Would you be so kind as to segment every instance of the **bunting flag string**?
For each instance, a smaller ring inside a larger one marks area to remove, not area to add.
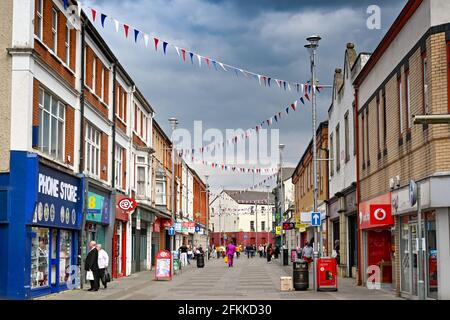
[[[193,149],[181,149],[182,154],[195,156],[196,153],[202,154],[206,151],[219,149],[224,147],[226,142],[227,147],[231,143],[236,144],[238,141],[248,139],[254,134],[258,134],[261,129],[265,126],[269,127],[273,125],[273,118],[277,122],[281,121],[281,116],[284,111],[289,116],[289,108],[292,108],[293,112],[297,110],[298,102],[299,100],[304,106],[305,104],[303,98],[299,98],[301,99],[295,101],[273,116],[257,125],[253,128],[247,129],[243,135],[238,135],[231,137],[233,138],[228,139],[224,142],[215,143],[205,146],[198,148],[197,150]]]
[[[213,59],[185,49],[163,40],[159,37],[153,36],[155,43],[155,51],[158,52],[158,44],[161,40],[163,43],[163,49],[164,55],[166,55],[168,47],[172,47],[182,59],[185,63],[186,59],[186,52],[190,55],[192,64],[194,64],[194,56],[197,57],[199,67],[202,67],[202,60],[208,69],[213,65],[215,70],[219,70],[216,66],[217,63],[224,72],[233,71],[238,77],[239,73],[244,74],[244,78],[257,80],[260,86],[271,87],[272,80],[276,82],[279,88],[283,89],[285,91],[291,91],[293,87],[297,93],[305,94],[306,98],[309,100],[307,93],[307,88],[312,86],[305,83],[300,83],[279,79],[269,76],[256,73],[224,63],[215,59]],[[122,22],[108,15],[78,1],[79,8],[82,6],[91,9],[91,18],[93,22],[96,22],[97,13],[101,15],[101,25],[104,29],[106,19],[111,19],[115,24],[116,34],[118,31],[121,24],[124,29],[125,38],[128,38],[129,28],[134,29],[135,40],[136,44],[140,38],[144,40],[145,47],[147,47],[149,34],[127,23]],[[316,86],[314,86],[314,90],[316,90]]]

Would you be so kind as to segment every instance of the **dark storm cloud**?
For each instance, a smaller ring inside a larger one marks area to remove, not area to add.
[[[312,34],[320,34],[323,39],[317,54],[318,78],[323,83],[331,83],[335,68],[342,65],[346,42],[355,42],[357,51],[372,51],[404,4],[406,0],[376,1],[356,0],[352,1],[236,0],[209,1],[203,0],[136,0],[132,1],[96,0],[89,3],[121,21],[126,21],[146,32],[203,55],[255,72],[296,82],[308,81],[309,75],[309,57],[304,47],[306,37]],[[174,116],[180,118],[180,126],[192,130],[194,120],[202,120],[204,128],[232,129],[239,128],[248,129],[278,112],[285,106],[298,98],[294,92],[285,92],[275,88],[260,87],[256,81],[237,77],[233,74],[192,66],[190,62],[184,63],[173,51],[164,56],[158,52],[124,39],[122,29],[117,35],[111,21],[107,22],[104,30],[100,30],[110,46],[156,111],[156,119],[166,131],[170,133],[167,118]],[[300,107],[296,113],[284,118],[274,127],[280,129],[281,142],[286,144],[285,161],[295,166],[312,136],[310,104]],[[228,174],[211,176],[211,184],[235,187],[245,187],[252,183],[252,174],[239,176]],[[374,4],[381,6],[382,30],[370,30],[366,28],[367,6]],[[330,90],[324,90],[318,97],[319,121],[325,120],[330,101]],[[201,174],[206,172],[204,167],[194,166]],[[207,170],[212,174],[222,173],[217,170]],[[265,178],[257,176],[256,181]]]

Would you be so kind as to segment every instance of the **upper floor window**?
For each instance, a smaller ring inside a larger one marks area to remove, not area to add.
[[[97,58],[95,57],[93,57],[92,68],[92,89],[95,93],[96,87],[96,70]]]
[[[349,111],[347,111],[344,117],[344,123],[345,129],[344,127],[345,133],[345,141],[344,139],[345,147],[345,160],[347,163],[350,159],[350,155],[349,136]]]
[[[70,61],[70,28],[69,28],[66,23],[65,29],[66,27],[66,31],[65,48],[65,62],[69,67]]]
[[[115,185],[120,188],[122,187],[123,167],[123,150],[124,150],[121,146],[116,144],[115,149]]]
[[[265,231],[265,221],[261,221],[261,231]]]
[[[36,15],[35,20],[36,18],[35,25],[35,30],[36,36],[40,39],[42,39],[43,33],[43,1],[45,0],[37,0],[36,3]]]
[[[406,97],[406,107],[407,123],[408,129],[410,129],[412,125],[412,119],[410,98],[411,96],[410,87],[409,70],[405,72],[405,77]]]
[[[61,161],[64,161],[64,154],[65,120],[65,105],[53,96],[41,88],[39,91],[39,150]]]
[[[387,146],[387,104],[386,97],[385,93],[383,93],[382,98],[382,104],[383,102],[382,110],[383,128],[383,146],[385,150]]]
[[[58,12],[56,8],[52,8],[52,29],[51,27],[52,35],[52,49],[55,54],[57,53],[57,46],[58,38],[57,40],[58,30]]]
[[[334,142],[333,133],[331,133],[330,136],[330,160],[330,175],[333,176],[334,174]]]
[[[423,90],[424,108],[424,112],[425,114],[429,114],[429,101],[428,84],[428,80],[427,71],[428,67],[427,58],[425,54],[422,59],[423,82]]]
[[[398,79],[398,100],[399,122],[399,128],[400,134],[403,134],[404,130],[404,117],[403,102],[402,81],[400,76]]]
[[[156,205],[166,205],[166,181],[162,179],[158,179],[156,182]]]
[[[104,94],[105,88],[105,69],[102,65],[101,72],[101,99],[104,100],[105,98]]]
[[[100,139],[101,135],[100,131],[99,131],[89,124],[86,125],[85,146],[86,151],[85,164],[85,171],[95,176],[99,176],[100,168]]]
[[[338,172],[340,169],[340,128],[339,123],[336,128],[336,171]]]
[[[140,196],[145,196],[146,194],[146,159],[147,158],[138,156],[136,162],[136,175],[137,175],[136,179],[137,183],[137,195]]]
[[[250,231],[253,232],[255,231],[255,222],[254,221],[250,221]]]

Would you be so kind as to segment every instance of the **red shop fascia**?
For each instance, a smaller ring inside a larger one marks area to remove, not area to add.
[[[366,244],[366,248],[362,248],[364,253],[364,265],[362,270],[366,270],[370,266],[377,266],[381,269],[382,283],[392,283],[392,274],[393,256],[395,245],[394,236],[391,232],[391,228],[394,224],[394,218],[392,214],[391,197],[391,193],[389,192],[359,204],[359,227],[365,234]]]
[[[129,214],[125,211],[120,208],[117,204],[120,200],[127,197],[122,195],[116,195],[115,203],[116,203],[114,231],[112,242],[112,277],[115,278],[126,276],[126,264],[127,230],[127,226],[129,222]]]

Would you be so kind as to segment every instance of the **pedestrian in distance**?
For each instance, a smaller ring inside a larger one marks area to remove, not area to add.
[[[264,249],[262,245],[259,245],[258,251],[259,253],[260,258],[264,257],[263,256],[263,251]]]
[[[250,258],[251,250],[251,246],[249,245],[247,245],[245,249],[248,260]]]
[[[275,259],[277,260],[279,256],[280,252],[280,247],[277,245],[276,244],[274,251],[274,259]]]
[[[109,274],[107,270],[109,263],[109,257],[106,251],[103,249],[101,244],[97,244],[96,247],[98,251],[98,261],[99,273],[99,277],[105,289],[107,288],[107,284],[110,280],[110,278]]]
[[[336,262],[338,266],[340,263],[340,242],[337,238],[334,243],[334,249],[333,247],[332,257],[336,259]]]
[[[255,243],[252,247],[251,254],[252,254],[252,258],[255,257],[256,251],[257,249]]]
[[[236,249],[236,246],[232,243],[234,242],[230,242],[226,247],[226,254],[228,258],[228,267],[233,267],[233,260]]]
[[[88,272],[92,272],[93,279],[89,279],[91,288],[87,291],[98,291],[99,289],[99,274],[98,255],[98,251],[96,248],[96,242],[92,240],[89,244],[89,252],[87,255],[85,262],[85,270]]]
[[[186,266],[186,265],[190,264],[190,263],[188,259],[188,248],[186,244],[184,244],[179,248],[180,254],[181,264],[182,266]]]
[[[273,252],[272,244],[269,244],[267,248],[267,262],[270,263],[271,263],[272,256]]]

